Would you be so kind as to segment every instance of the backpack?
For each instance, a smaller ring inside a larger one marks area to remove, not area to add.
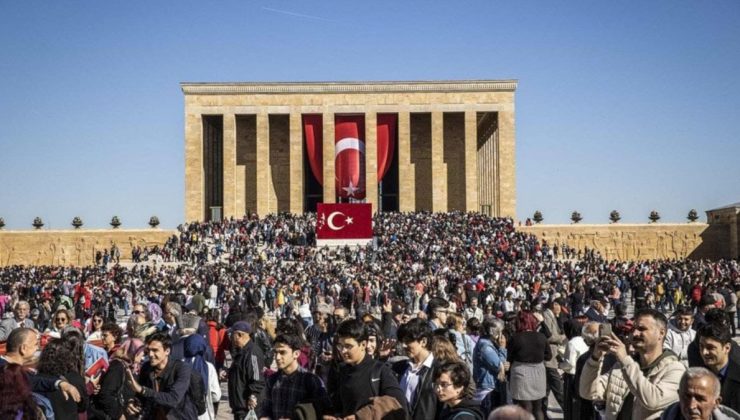
[[[191,372],[190,385],[188,389],[188,398],[195,404],[196,411],[199,416],[205,414],[207,410],[206,405],[206,395],[207,389],[203,390],[203,380],[199,372],[192,370]]]

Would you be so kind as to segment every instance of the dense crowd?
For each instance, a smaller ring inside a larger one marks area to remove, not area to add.
[[[6,353],[0,361],[0,418],[214,419],[219,409],[222,382],[227,384],[229,407],[235,418],[420,419],[546,418],[549,400],[555,400],[568,419],[740,418],[740,350],[734,342],[740,292],[740,267],[737,261],[606,261],[594,250],[575,250],[564,244],[549,244],[515,230],[513,220],[468,213],[379,213],[373,220],[375,241],[368,247],[316,248],[314,232],[315,215],[276,215],[183,225],[163,246],[132,249],[131,264],[121,265],[118,247],[102,252],[93,267],[15,266],[0,268],[0,341],[5,341]]]

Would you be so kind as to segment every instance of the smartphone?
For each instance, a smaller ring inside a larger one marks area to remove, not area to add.
[[[603,323],[605,324],[600,324],[599,329],[599,336],[601,337],[610,336],[612,333],[612,327],[610,323]]]

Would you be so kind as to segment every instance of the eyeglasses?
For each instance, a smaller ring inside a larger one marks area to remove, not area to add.
[[[451,383],[434,383],[434,387],[438,389],[445,389],[450,387],[454,385]]]
[[[357,346],[356,344],[341,344],[341,343],[336,345],[337,349],[341,352],[349,351],[353,349],[353,348]]]
[[[136,315],[144,313],[142,312],[144,311],[135,310],[131,312],[133,313],[132,314]]]
[[[55,318],[55,321],[62,321],[66,322],[67,320],[67,318],[61,318],[57,317],[59,318]]]
[[[101,319],[94,319],[93,322],[96,323],[101,323],[104,321]]]

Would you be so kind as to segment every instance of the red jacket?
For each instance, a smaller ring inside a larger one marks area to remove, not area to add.
[[[215,359],[217,363],[223,363],[225,360],[225,351],[230,348],[230,341],[227,335],[227,328],[217,328],[218,324],[214,321],[209,321],[207,322],[209,330],[208,340],[214,354]]]

